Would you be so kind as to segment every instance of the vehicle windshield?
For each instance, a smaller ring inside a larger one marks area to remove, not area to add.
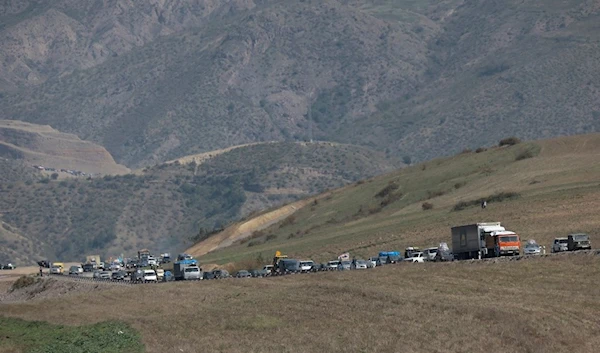
[[[299,265],[304,266],[312,266],[314,263],[311,261],[304,261],[299,263],[301,264]]]
[[[436,248],[432,249],[430,249],[429,248],[428,253],[433,254],[437,253],[438,249]]]
[[[337,261],[331,261],[327,263],[330,265],[337,265],[341,262]]]
[[[568,239],[561,239],[557,241],[559,242],[557,243],[562,244],[568,244]]]
[[[148,271],[144,272],[144,275],[148,275],[147,276],[149,275],[151,276],[155,275],[155,272],[154,271]]]
[[[541,247],[537,244],[528,244],[527,243],[526,248],[538,248]]]
[[[199,269],[197,268],[187,268],[186,267],[185,272],[199,272]]]
[[[352,263],[349,261],[343,261],[340,263],[344,266],[348,266]]]
[[[500,242],[517,242],[518,240],[518,236],[500,236],[498,240]]]
[[[357,262],[356,260],[356,264],[361,265],[365,265],[366,263],[366,261],[362,260],[358,260]]]
[[[588,240],[588,239],[587,235],[576,235],[572,237],[574,241],[584,241]]]

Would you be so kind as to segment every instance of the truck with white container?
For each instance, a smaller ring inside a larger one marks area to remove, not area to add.
[[[202,279],[202,271],[198,264],[197,260],[193,259],[186,260],[182,260],[175,262],[173,268],[173,272],[175,280],[198,280]]]
[[[485,223],[481,223],[452,227],[451,231],[452,237],[452,251],[455,257],[460,260],[465,259],[469,259],[495,257],[511,255],[519,255],[521,246],[520,238],[518,234],[503,227],[500,222],[489,222]]]

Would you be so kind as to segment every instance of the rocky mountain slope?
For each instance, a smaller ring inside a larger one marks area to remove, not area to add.
[[[114,256],[124,253],[132,255],[138,248],[147,247],[157,253],[161,251],[180,251],[197,239],[203,239],[215,229],[265,208],[274,207],[320,191],[338,187],[365,177],[380,174],[400,167],[401,163],[365,148],[327,143],[267,143],[236,148],[206,159],[200,164],[176,162],[149,167],[132,174],[87,179],[77,178],[53,180],[47,177],[24,181],[12,179],[0,184],[0,214],[5,231],[0,231],[0,257],[22,264],[34,260],[41,255],[51,260],[80,261],[82,256],[90,252]]]
[[[445,1],[302,0],[154,1],[134,4],[125,0],[86,2],[65,0],[52,1],[7,1],[0,10],[0,48],[0,117],[46,124],[105,146],[120,164],[138,167],[183,156],[256,141],[321,139],[364,145],[417,161],[485,144],[509,135],[531,138],[598,131],[600,110],[597,99],[599,11],[596,1]]]

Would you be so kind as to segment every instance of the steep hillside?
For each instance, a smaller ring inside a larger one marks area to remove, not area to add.
[[[0,185],[0,212],[3,221],[17,232],[48,246],[43,253],[52,259],[77,260],[90,251],[112,255],[124,253],[131,254],[143,246],[157,251],[181,251],[195,239],[203,239],[213,230],[258,210],[283,204],[305,196],[347,184],[368,176],[384,173],[399,167],[401,163],[385,158],[382,154],[358,147],[325,143],[302,144],[288,143],[268,143],[237,148],[225,153],[217,154],[200,164],[193,163],[183,164],[179,162],[148,167],[139,173],[90,179],[52,180],[46,177],[35,182],[14,182]],[[23,257],[34,255],[26,248],[22,248]]]
[[[130,171],[125,167],[116,163],[111,155],[102,147],[90,142],[81,140],[75,135],[62,133],[48,126],[36,125],[13,120],[0,120],[0,156],[25,163],[30,166],[39,165],[56,169],[76,170],[87,173],[116,174],[122,174]],[[0,175],[5,173],[1,171]]]
[[[32,182],[40,179],[43,177],[42,173],[35,169],[30,165],[21,160],[17,160],[4,158],[0,157],[0,183],[5,185],[9,183],[20,182],[18,181],[27,182]]]
[[[332,139],[342,126],[349,125],[373,111],[378,100],[389,99],[414,91],[425,68],[427,44],[408,29],[396,24],[391,24],[333,0],[301,1],[275,1],[247,2],[250,10],[228,11],[226,16],[208,16],[205,21],[196,20],[192,29],[183,28],[169,35],[165,35],[117,56],[113,56],[92,67],[50,77],[43,83],[24,92],[8,93],[0,102],[1,116],[46,124],[102,144],[121,162],[131,166],[141,166],[182,156],[257,141],[286,140]],[[190,10],[174,5],[163,11],[187,14]],[[53,9],[42,13],[58,13],[57,5],[47,5]],[[218,7],[223,11],[232,4],[224,2]],[[314,126],[309,126],[308,115],[312,115]]]
[[[328,140],[362,145],[416,161],[454,153],[466,147],[485,145],[511,134],[528,139],[599,131],[600,127],[598,95],[598,36],[599,10],[595,1],[472,1],[310,0],[150,1],[145,3],[60,0],[51,2],[30,0],[1,7],[0,74],[0,118],[24,120],[48,125],[103,145],[122,164],[137,167],[242,144],[266,141]]]
[[[450,226],[488,221],[500,221],[525,239],[533,239],[548,247],[554,237],[578,231],[591,233],[592,240],[600,233],[600,227],[595,216],[600,210],[600,163],[600,133],[519,144],[512,146],[496,147],[486,151],[462,153],[450,158],[434,160],[393,173],[364,181],[322,194],[286,219],[252,236],[253,242],[240,242],[230,247],[203,256],[201,260],[207,263],[225,263],[255,258],[259,255],[268,260],[277,249],[292,256],[309,257],[319,261],[327,260],[347,251],[358,257],[373,256],[377,251],[388,249],[402,250],[408,246],[435,246],[441,241],[450,242]],[[488,199],[488,209],[478,208],[480,198]]]
[[[432,77],[431,83],[412,96],[382,104],[385,111],[365,122],[365,126],[380,124],[394,145],[391,149],[420,159],[438,157],[441,151],[459,151],[464,148],[488,145],[505,136],[514,135],[527,139],[547,138],[552,136],[580,134],[600,131],[599,71],[600,53],[600,10],[597,1],[574,1],[466,1],[445,17],[440,34],[430,41],[431,63],[428,69]],[[399,130],[395,116],[414,123],[407,129]]]

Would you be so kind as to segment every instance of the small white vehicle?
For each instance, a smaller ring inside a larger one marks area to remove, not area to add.
[[[263,268],[264,271],[266,271],[266,274],[269,275],[271,274],[273,269],[273,265],[265,265]]]
[[[414,263],[423,263],[425,260],[425,256],[423,252],[416,252],[411,254],[411,257],[408,257],[404,259],[404,261]]]
[[[436,247],[430,247],[432,248],[427,248],[423,250],[424,255],[424,259],[427,261],[434,261],[436,257],[438,250],[438,248]]]
[[[53,274],[62,274],[63,272],[63,268],[59,266],[52,266],[50,270],[50,273]]]
[[[147,262],[149,266],[157,266],[157,259],[155,257],[151,256],[150,255],[147,259]]]
[[[143,281],[146,282],[156,282],[158,281],[156,272],[153,270],[143,270]]]
[[[543,252],[541,246],[536,243],[535,240],[529,240],[524,249],[524,254],[527,255],[539,255]]]
[[[121,265],[118,263],[112,263],[110,266],[110,271],[116,272],[117,271],[121,270]]]
[[[334,270],[338,270],[338,266],[342,263],[338,260],[332,260],[334,261],[329,261],[326,266],[327,270],[331,271]]]
[[[358,270],[366,269],[368,268],[367,261],[363,260],[356,260],[352,263],[351,268],[351,269]]]
[[[557,252],[561,252],[568,251],[568,238],[566,237],[557,237],[559,238],[555,238],[552,247],[551,252],[555,253]]]
[[[312,269],[314,265],[314,262],[310,260],[306,260],[304,261],[300,261],[300,271],[304,273],[305,272],[310,272]]]

